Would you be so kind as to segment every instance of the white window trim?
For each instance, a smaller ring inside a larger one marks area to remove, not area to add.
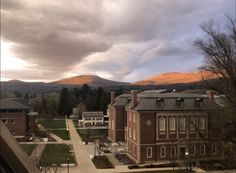
[[[166,156],[166,147],[165,146],[161,146],[160,149],[160,156],[161,158],[165,158]],[[162,148],[163,150],[165,152],[162,152]]]
[[[133,117],[133,121],[135,124],[136,120],[136,114],[134,112]]]
[[[179,120],[179,127],[180,131],[185,131],[186,129],[186,117],[180,117]],[[184,124],[184,128],[181,129],[181,119],[183,119]]]
[[[174,117],[170,117],[169,120],[169,130],[172,131],[176,131],[176,118]],[[173,121],[174,124],[174,128],[171,129],[171,119],[173,119],[174,123]]]
[[[130,111],[128,115],[129,116],[129,120],[131,123],[132,120],[132,116],[131,118],[132,114]]]
[[[133,155],[136,156],[136,152],[137,152],[135,147],[137,146],[133,145]]]
[[[196,121],[196,117],[192,116],[190,117],[189,118],[189,129],[193,131],[194,129],[195,131]],[[193,120],[193,122],[190,121]]]
[[[146,158],[152,158],[152,147],[147,147],[146,150]],[[149,153],[148,149],[149,151],[150,149],[150,155],[148,155]]]
[[[200,124],[199,124],[200,125],[200,130],[205,130],[206,129],[206,118],[205,117],[201,117],[199,119]],[[202,120],[204,120],[202,121]],[[202,125],[204,125],[202,126]],[[203,128],[202,128],[203,127]]]
[[[217,145],[216,144],[212,144],[211,148],[212,154],[217,154]],[[215,149],[214,150],[214,148],[215,148]],[[214,151],[214,152],[213,153],[213,151]]]
[[[166,118],[164,117],[160,117],[159,120],[159,131],[161,132],[165,132],[166,130]],[[163,124],[164,128],[162,130],[161,127],[161,119],[163,119],[164,123]]]
[[[206,154],[205,145],[206,144],[201,144],[200,147],[200,155],[205,155]],[[202,146],[203,148],[203,154],[202,151]]]
[[[136,132],[134,128],[133,131],[133,139],[136,140]]]
[[[132,138],[132,133],[131,128],[128,128],[129,134],[129,138]]]

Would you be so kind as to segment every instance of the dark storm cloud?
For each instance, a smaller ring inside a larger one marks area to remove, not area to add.
[[[28,62],[34,64],[41,74],[35,73],[28,75],[28,70],[21,70],[21,74],[25,79],[29,78],[33,79],[34,74],[36,79],[45,79],[42,77],[47,75],[46,80],[50,74],[52,79],[61,77],[65,73],[81,74],[90,72],[95,73],[99,72],[109,74],[112,79],[122,80],[135,80],[136,72],[141,71],[144,75],[157,73],[155,69],[151,69],[147,66],[148,62],[155,64],[161,59],[169,63],[172,59],[186,61],[191,66],[197,62],[190,59],[196,58],[195,49],[192,45],[192,41],[199,35],[199,25],[204,21],[211,19],[221,21],[226,13],[232,15],[234,0],[183,0],[179,1],[165,0],[112,0],[89,0],[85,1],[79,0],[75,0],[67,1],[63,0],[51,1],[43,0],[39,1],[17,0],[3,0],[1,12],[2,12],[2,37],[4,41],[15,43],[10,47],[15,56]],[[8,71],[6,76],[11,79],[16,73]],[[173,65],[173,71],[180,68]]]

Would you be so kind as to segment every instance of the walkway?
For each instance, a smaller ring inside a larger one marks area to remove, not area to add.
[[[33,151],[32,152],[30,156],[30,158],[35,162],[33,163],[38,164],[40,160],[42,154],[45,148],[46,144],[37,144]]]
[[[70,119],[68,119],[68,123],[71,140],[71,144],[72,143],[75,156],[78,166],[74,167],[75,168],[70,168],[70,173],[76,172],[77,173],[97,173],[97,171],[95,167],[90,158],[86,148],[83,143],[75,128],[72,120]]]

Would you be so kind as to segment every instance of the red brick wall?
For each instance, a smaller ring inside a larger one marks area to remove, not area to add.
[[[109,123],[112,123],[110,122],[114,121],[113,125],[115,126],[111,128],[110,124],[109,125],[108,133],[109,137],[113,142],[117,142],[119,141],[124,142],[125,140],[125,122],[126,112],[124,107],[118,107],[110,106],[109,109]]]
[[[15,113],[1,113],[1,119],[7,119],[7,124],[5,124],[6,126],[9,130],[14,135],[18,136],[25,135],[27,131],[26,116],[25,112],[19,112]],[[15,123],[13,124],[11,124],[10,119],[14,119],[15,121]]]

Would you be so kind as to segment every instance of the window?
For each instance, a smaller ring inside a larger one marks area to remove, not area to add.
[[[186,126],[185,117],[180,117],[179,121],[180,119],[179,123],[180,122],[179,124],[180,130],[185,130],[186,128]]]
[[[12,129],[10,131],[12,135],[15,135],[16,131]]]
[[[132,132],[130,127],[128,131],[129,131],[129,138],[133,137],[132,136],[131,132],[132,134]]]
[[[211,148],[212,152],[212,154],[216,154],[217,152],[217,148],[216,144],[212,144]]]
[[[137,114],[133,113],[133,121],[135,124],[136,120],[136,115]]]
[[[201,117],[199,118],[200,126],[200,130],[205,130],[205,125],[206,121],[205,123],[205,117]]]
[[[133,139],[136,140],[136,133],[134,129],[133,130]]]
[[[205,155],[205,145],[203,144],[201,145],[200,146],[200,153],[201,155]]]
[[[152,158],[152,147],[147,147],[146,150],[146,157],[148,158]]]
[[[171,146],[171,154],[170,152],[171,157],[176,157],[176,146]]]
[[[190,117],[189,120],[189,129],[191,130],[195,130],[196,122],[196,118],[194,117]]]
[[[115,127],[114,124],[114,120],[112,120],[112,129],[116,128]]]
[[[201,98],[196,98],[195,101],[195,106],[201,108],[204,106],[203,99]]]
[[[169,120],[169,127],[170,131],[175,131],[176,129],[175,117],[170,117]]]
[[[162,158],[166,157],[166,147],[165,146],[161,146],[160,149],[160,157]]]
[[[166,131],[165,124],[165,119],[166,118],[163,117],[159,118],[159,131],[162,132]]]
[[[190,148],[190,153],[192,156],[196,155],[196,146],[195,145],[191,145]]]
[[[10,119],[10,123],[13,124],[15,124],[15,119]]]
[[[136,147],[137,146],[133,145],[133,153],[135,157],[136,155]]]
[[[128,116],[129,116],[129,121],[131,121],[131,120],[132,116],[131,118],[132,114],[131,111]]]
[[[157,98],[156,102],[158,107],[161,108],[165,107],[164,106],[164,99],[162,98]]]
[[[183,98],[180,98],[176,99],[176,107],[179,108],[183,108],[184,106],[184,99]]]
[[[7,119],[2,119],[2,122],[3,124],[7,124],[8,123]]]

